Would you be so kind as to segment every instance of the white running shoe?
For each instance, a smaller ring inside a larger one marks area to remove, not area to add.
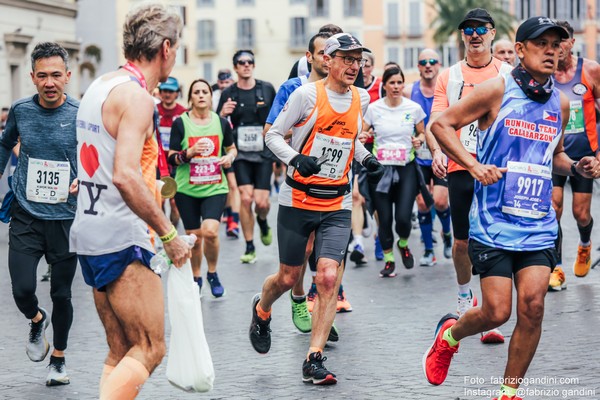
[[[64,362],[56,363],[52,362],[48,365],[49,371],[46,381],[46,386],[51,386],[66,385],[70,383],[70,380],[67,374],[65,364]]]
[[[459,317],[463,315],[465,313],[471,308],[477,306],[477,300],[476,295],[475,297],[470,289],[470,295],[466,297],[464,297],[459,294],[458,298],[457,313]]]

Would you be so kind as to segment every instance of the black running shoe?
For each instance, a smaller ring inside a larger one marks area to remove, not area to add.
[[[444,244],[444,257],[449,260],[452,256],[452,237],[451,233],[447,233],[447,234],[442,232],[442,236]]]
[[[404,265],[406,269],[412,269],[414,266],[414,258],[409,248],[407,247],[400,247],[398,244],[398,248],[401,254],[403,265]]]
[[[310,354],[308,360],[304,360],[302,369],[303,373],[303,382],[318,385],[329,385],[337,383],[336,375],[326,369],[323,363],[328,358],[323,356],[321,352],[315,352]]]
[[[327,341],[331,342],[335,342],[339,341],[339,332],[334,323],[331,328],[328,336]]]
[[[271,333],[270,324],[271,318],[269,317],[266,321],[259,318],[256,311],[256,307],[260,299],[260,292],[254,296],[252,303],[252,318],[249,330],[249,338],[254,349],[261,354],[265,354],[270,350],[271,344]]]
[[[397,275],[394,273],[395,267],[395,262],[391,261],[389,261],[385,263],[385,267],[380,272],[380,276],[383,277],[393,277]]]

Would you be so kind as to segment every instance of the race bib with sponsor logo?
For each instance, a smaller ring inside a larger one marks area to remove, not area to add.
[[[318,158],[327,154],[327,159],[321,167],[321,171],[314,175],[324,178],[328,178],[334,180],[338,180],[343,177],[347,163],[353,148],[353,144],[354,140],[349,138],[340,138],[317,133],[315,136],[311,150],[310,155]]]
[[[404,166],[408,162],[409,156],[409,152],[405,145],[396,143],[389,143],[377,147],[377,159],[381,164],[385,165]]]
[[[585,132],[585,126],[583,109],[582,100],[570,100],[570,115],[565,130],[565,134],[574,134],[581,133]]]
[[[68,161],[53,161],[31,158],[29,158],[26,191],[27,200],[35,202],[53,204],[66,202],[69,194],[70,176],[70,165]]]
[[[193,147],[197,142],[201,142],[204,146],[205,150],[201,154],[194,157],[190,160],[190,184],[209,184],[220,183],[222,180],[222,175],[221,166],[218,164],[219,160],[219,138],[216,134],[211,136],[195,137],[190,137],[188,141],[189,147]]]
[[[522,217],[537,219],[543,218],[549,212],[551,205],[552,184],[550,168],[541,165],[521,162],[510,161],[506,164],[508,170],[506,174],[504,192],[502,204],[502,212]]]

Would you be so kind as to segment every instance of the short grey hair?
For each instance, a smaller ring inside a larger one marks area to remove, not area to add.
[[[160,4],[146,4],[138,7],[128,13],[123,28],[123,50],[125,58],[129,60],[140,60],[145,59],[150,62],[160,51],[164,40],[169,40],[172,47],[177,43],[181,34],[183,27],[181,19],[177,13],[169,10],[164,6]]]
[[[57,56],[61,58],[65,65],[65,67],[68,71],[68,66],[69,58],[68,53],[63,47],[56,43],[52,42],[43,42],[36,45],[31,54],[31,67],[33,72],[35,69],[35,64],[38,60],[43,59],[49,58]]]

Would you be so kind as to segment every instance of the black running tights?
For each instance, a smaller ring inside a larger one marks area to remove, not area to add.
[[[59,351],[64,351],[67,347],[68,336],[73,318],[73,309],[71,299],[71,286],[77,267],[77,255],[72,256],[52,265],[50,287],[50,292],[53,305],[51,321],[53,328],[54,348]],[[40,258],[9,249],[9,268],[12,285],[13,296],[17,306],[27,319],[33,319],[38,311],[38,300],[36,295],[37,277],[36,271]]]
[[[381,245],[384,250],[388,250],[393,248],[394,237],[392,229],[393,222],[395,219],[395,231],[400,238],[408,239],[412,229],[412,223],[411,219],[413,206],[416,198],[418,189],[416,171],[412,164],[402,167],[396,167],[399,175],[399,181],[391,184],[390,190],[386,193],[377,192],[373,199],[379,218],[379,228],[378,232]]]

